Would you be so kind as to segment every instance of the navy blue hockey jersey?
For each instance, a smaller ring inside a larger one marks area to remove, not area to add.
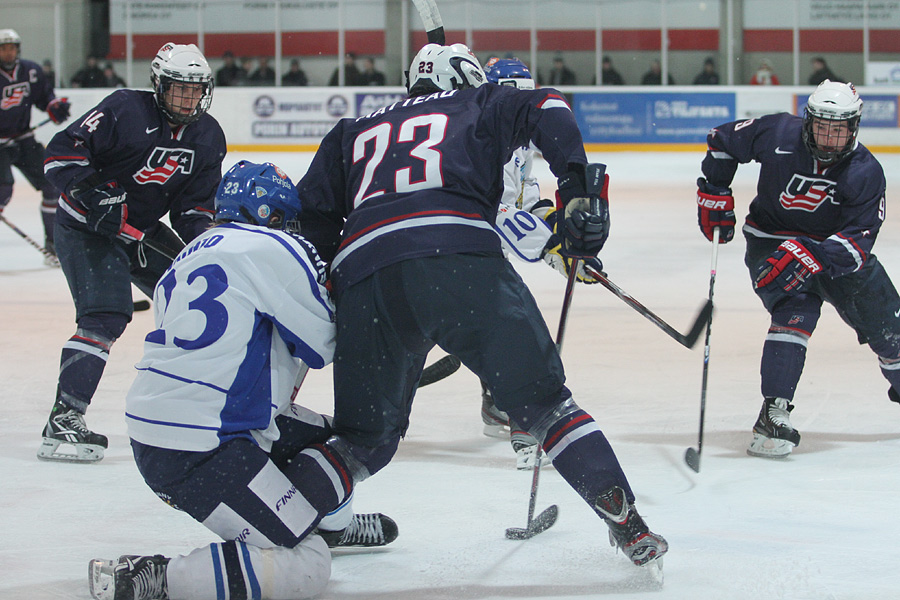
[[[55,99],[53,84],[46,76],[40,66],[36,62],[20,59],[14,71],[10,74],[0,68],[0,85],[2,85],[2,96],[0,96],[0,139],[14,137],[26,132],[30,129],[32,106],[36,106],[39,110],[46,110],[48,104]]]
[[[702,165],[704,175],[710,183],[725,187],[730,185],[739,163],[757,162],[761,165],[756,196],[751,203],[743,232],[758,237],[799,238],[805,243],[815,243],[816,256],[822,259],[828,276],[834,277],[859,270],[868,257],[885,217],[885,179],[882,166],[862,143],[836,164],[826,167],[812,157],[802,140],[802,118],[782,112],[750,120],[727,123],[712,130],[708,136],[709,149]]]
[[[337,292],[385,266],[409,258],[464,252],[501,252],[500,240],[493,228],[503,188],[503,169],[515,149],[533,142],[558,177],[565,172],[567,163],[587,164],[582,139],[571,110],[558,91],[549,88],[522,90],[505,86],[485,85],[474,89],[448,91],[407,99],[356,119],[342,119],[324,139],[308,171],[297,186],[302,208],[301,225],[303,235],[316,245],[325,260],[331,262],[333,283]]]
[[[214,203],[216,189],[221,178],[221,165],[226,152],[225,136],[218,122],[207,114],[188,126],[171,127],[157,107],[155,95],[151,92],[123,89],[112,93],[99,104],[55,135],[47,146],[45,157],[45,172],[49,181],[63,192],[56,218],[75,227],[85,223],[86,208],[66,195],[76,183],[99,172],[99,182],[114,179],[127,193],[128,224],[144,231],[154,225],[168,212],[174,229],[185,242],[189,241],[205,230],[215,212]]]

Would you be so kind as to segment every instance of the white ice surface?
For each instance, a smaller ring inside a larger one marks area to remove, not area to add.
[[[527,542],[504,540],[504,529],[525,524],[532,474],[516,471],[509,445],[481,435],[479,383],[466,369],[416,395],[410,430],[392,464],[357,488],[358,511],[384,511],[399,522],[400,538],[384,550],[335,554],[332,580],[322,598],[339,600],[500,599],[718,599],[865,600],[895,598],[900,582],[894,554],[900,534],[900,406],[890,403],[874,356],[827,305],[811,344],[792,419],[804,438],[790,459],[778,462],[748,457],[744,452],[760,406],[759,357],[769,319],[749,287],[740,238],[719,251],[702,467],[697,475],[683,464],[685,448],[696,447],[704,342],[688,351],[601,286],[577,287],[562,354],[576,401],[591,413],[612,443],[636,493],[638,507],[652,528],[670,541],[664,589],[654,590],[634,567],[608,546],[606,527],[551,468],[542,472],[537,510],[556,503],[561,513],[556,526]],[[87,415],[88,425],[111,438],[105,460],[95,465],[52,464],[34,458],[53,398],[61,346],[74,333],[73,308],[62,272],[42,266],[42,256],[0,223],[0,381],[3,385],[0,437],[0,600],[88,599],[88,559],[124,554],[181,554],[216,539],[204,527],[162,503],[147,488],[134,467],[123,423],[123,400],[152,320],[149,312],[139,313],[112,351],[107,370]],[[680,331],[686,329],[709,292],[710,247],[697,230],[694,197],[701,155],[625,153],[592,157],[608,163],[611,176],[612,235],[601,255],[611,279]],[[892,192],[900,182],[900,155],[881,156],[888,178],[888,218],[875,249],[889,272],[900,278],[900,223],[891,209]],[[517,264],[556,333],[565,280],[545,265]],[[38,194],[20,179],[6,217],[37,239],[42,239]],[[331,412],[330,368],[309,375],[299,400],[321,412]],[[305,171],[310,155],[229,155],[226,167],[240,158],[275,161],[296,180]],[[753,194],[757,168],[742,166],[734,185],[741,219]],[[542,180],[552,189],[548,170],[541,170]]]

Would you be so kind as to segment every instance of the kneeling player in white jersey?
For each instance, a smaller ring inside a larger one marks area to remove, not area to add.
[[[352,483],[333,480],[334,489],[298,491],[294,483],[305,462],[304,448],[324,442],[331,434],[331,419],[292,403],[307,367],[319,369],[332,361],[335,342],[334,309],[325,286],[325,268],[311,244],[286,229],[294,224],[299,208],[295,186],[278,167],[241,161],[227,172],[216,193],[216,224],[186,247],[159,281],[154,294],[155,330],[146,335],[144,356],[136,367],[139,373],[126,399],[126,419],[137,466],[149,487],[166,503],[189,514],[225,540],[170,559],[162,556],[123,556],[116,560],[94,559],[90,565],[91,595],[98,600],[213,600],[228,590],[231,598],[292,599],[312,597],[323,590],[330,576],[330,546],[372,546],[388,544],[398,536],[395,522],[381,514],[354,515],[346,502],[320,522],[310,502],[344,495]]]

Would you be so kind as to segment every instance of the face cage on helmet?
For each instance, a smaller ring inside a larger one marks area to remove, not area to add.
[[[212,95],[214,84],[212,78],[206,81],[179,80],[166,76],[159,76],[156,91],[159,106],[169,122],[178,125],[186,125],[192,123],[197,120],[208,111],[211,105]],[[202,86],[202,93],[193,112],[189,114],[183,114],[175,111],[166,103],[166,96],[167,90],[174,84],[190,84]]]
[[[802,135],[803,141],[809,151],[817,161],[826,164],[831,164],[839,161],[853,150],[858,135],[860,118],[859,114],[850,118],[836,118],[812,113],[807,107],[804,116]],[[821,149],[815,139],[815,125],[817,121],[827,123],[847,123],[848,140],[841,148],[833,150]]]

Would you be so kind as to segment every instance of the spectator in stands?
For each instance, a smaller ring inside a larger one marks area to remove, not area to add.
[[[363,58],[363,69],[360,75],[361,81],[360,85],[371,86],[384,86],[386,82],[384,73],[380,72],[375,69],[375,63],[373,58],[368,56]]]
[[[98,59],[94,56],[88,56],[84,67],[78,71],[72,79],[71,86],[75,88],[100,88],[105,87],[106,83],[105,77],[102,70],[98,65]]]
[[[558,56],[553,59],[553,65],[548,78],[545,84],[551,86],[557,86],[576,85],[576,74],[566,66],[562,57]]]
[[[750,85],[779,85],[780,82],[773,70],[771,62],[767,59],[762,59],[762,60],[757,70],[752,77],[750,81]]]
[[[362,85],[361,80],[361,74],[356,64],[356,55],[352,52],[347,52],[344,57],[344,85],[349,86],[355,86]],[[336,68],[332,74],[329,81],[329,86],[339,86],[339,68]]]
[[[105,82],[104,87],[113,88],[122,88],[127,87],[126,83],[115,71],[112,63],[107,63],[104,67],[103,71]]]
[[[55,87],[57,86],[55,70],[54,71],[53,65],[50,59],[45,59],[42,64],[42,69],[48,81]]]
[[[307,86],[308,82],[307,77],[304,71],[300,69],[299,63],[299,59],[293,58],[290,62],[289,71],[282,76],[282,86]]]
[[[604,56],[601,63],[601,79],[602,85],[624,85],[624,80],[620,73],[612,66],[610,57]]]
[[[642,76],[641,85],[662,85],[662,71],[660,61],[655,59],[650,62],[650,69]],[[675,82],[671,74],[668,74],[667,79],[668,85],[675,85]]]
[[[253,58],[249,57],[242,57],[240,60],[240,66],[236,77],[232,82],[232,86],[246,86],[250,85],[249,77],[253,71]]]
[[[718,73],[716,72],[714,60],[710,57],[704,61],[702,70],[693,80],[693,85],[718,85],[720,82]]]
[[[808,78],[808,84],[817,86],[827,79],[833,82],[845,83],[845,80],[834,74],[828,66],[824,58],[820,56],[811,59],[811,63],[813,71]]]
[[[242,70],[236,63],[233,51],[227,50],[223,53],[223,65],[216,73],[215,86],[232,86],[239,84],[235,82],[240,79],[242,75]]]
[[[266,57],[258,57],[258,68],[250,75],[249,80],[250,85],[255,86],[274,86],[276,76],[274,71],[269,64],[269,59]]]

